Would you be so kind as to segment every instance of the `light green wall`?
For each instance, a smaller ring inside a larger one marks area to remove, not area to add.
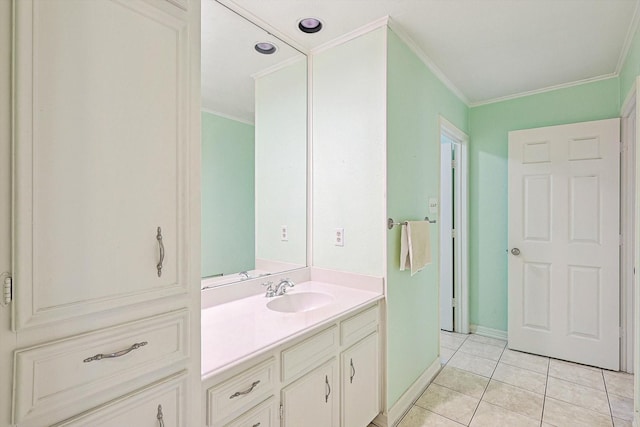
[[[467,132],[468,110],[465,104],[451,93],[390,29],[388,46],[387,161],[387,205],[388,215],[397,221],[409,219],[421,219],[428,214],[428,197],[439,197],[440,152],[439,115],[443,116],[462,130]],[[438,254],[439,248],[438,227],[431,227],[432,252],[432,264],[412,277],[408,271],[399,271],[400,226],[387,232],[388,267],[387,298],[388,358],[387,363],[388,407],[392,406],[398,399],[439,356],[439,297]]]
[[[640,76],[640,26],[634,36],[620,73],[620,91],[621,103],[624,101],[636,80],[636,77]]]
[[[255,83],[256,97],[255,155],[256,235],[256,259],[276,261],[306,266],[307,178],[307,77],[306,58],[302,57],[299,61],[257,79]],[[283,225],[287,226],[288,240],[282,242],[280,232]]]
[[[470,173],[469,183],[470,259],[470,323],[503,331],[507,330],[507,164],[508,131],[618,117],[620,101],[618,77],[600,81],[472,108],[469,115],[470,141],[469,149]]]
[[[240,271],[254,269],[255,257],[254,159],[254,126],[225,118],[202,111],[202,149],[201,206],[202,216],[201,239],[202,276],[236,273]]]
[[[314,55],[313,64],[313,266],[382,277],[384,273],[385,217],[385,200],[383,191],[385,184],[385,154],[386,93],[385,84],[386,60],[386,28],[380,28],[348,42]],[[335,246],[333,238],[336,228],[344,228],[344,247]]]

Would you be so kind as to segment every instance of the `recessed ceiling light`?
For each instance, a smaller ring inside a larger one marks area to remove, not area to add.
[[[256,51],[262,54],[266,54],[267,55],[275,53],[277,49],[275,45],[269,42],[258,42],[260,43],[256,43],[254,47]]]
[[[298,27],[302,32],[311,34],[312,33],[317,33],[322,29],[323,25],[319,19],[315,18],[304,18],[298,22]]]

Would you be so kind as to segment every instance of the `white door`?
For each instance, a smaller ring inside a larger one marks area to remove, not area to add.
[[[454,310],[453,306],[454,290],[454,251],[452,234],[453,224],[453,171],[452,167],[453,151],[453,142],[444,133],[441,137],[441,160],[440,205],[440,305],[440,329],[448,331],[454,331]]]
[[[509,248],[508,263],[509,321],[508,330],[509,348],[615,370],[619,367],[619,141],[620,119],[598,121],[509,132]]]

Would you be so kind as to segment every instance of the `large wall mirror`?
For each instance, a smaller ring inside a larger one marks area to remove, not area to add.
[[[215,0],[203,0],[202,6],[202,288],[219,286],[306,266],[307,200],[307,57]]]

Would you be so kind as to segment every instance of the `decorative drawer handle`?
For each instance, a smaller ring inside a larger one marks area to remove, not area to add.
[[[244,395],[246,395],[252,392],[256,386],[260,383],[260,380],[256,380],[258,381],[253,382],[251,386],[246,390],[241,392],[236,392],[229,397],[229,399],[231,399]]]
[[[350,383],[353,383],[353,378],[355,377],[356,371],[353,363],[353,359],[350,359],[351,374],[350,377]]]
[[[159,248],[159,261],[157,265],[157,271],[158,277],[161,277],[162,273],[163,264],[165,255],[165,250],[163,242],[162,237],[161,227],[157,227],[157,234],[156,238],[158,242]]]
[[[157,419],[159,424],[159,427],[164,427],[163,414],[161,405],[158,405]]]
[[[331,393],[331,389],[330,385],[328,381],[328,377],[329,376],[325,375],[325,385],[326,383],[327,392],[325,396],[325,403],[329,402],[328,401],[328,399]]]
[[[94,356],[85,359],[82,361],[86,363],[90,362],[108,358],[115,358],[120,357],[132,351],[144,346],[148,344],[147,340],[139,343],[135,343],[130,347],[124,350],[119,351],[114,353],[106,354],[97,354]]]

